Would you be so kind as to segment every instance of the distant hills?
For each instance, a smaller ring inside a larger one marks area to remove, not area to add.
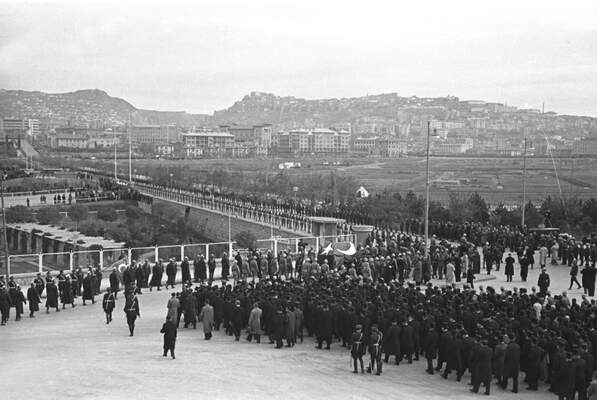
[[[46,93],[34,91],[8,90],[0,90],[0,117],[35,118],[52,125],[65,125],[69,122],[73,125],[103,126],[108,125],[121,125],[130,120],[136,124],[160,124],[175,123],[183,126],[204,125],[209,119],[208,115],[191,114],[184,112],[170,112],[138,109],[126,101],[122,99],[108,95],[105,91],[95,89],[91,90],[82,90],[66,93]]]
[[[558,116],[554,113],[541,114],[539,110],[524,110],[496,103],[488,103],[481,101],[463,101],[453,96],[429,98],[403,97],[395,93],[390,93],[357,97],[307,100],[290,96],[283,97],[261,92],[252,92],[226,109],[217,111],[212,115],[196,114],[138,109],[125,100],[111,96],[101,90],[95,89],[56,94],[33,91],[0,90],[0,117],[36,118],[50,126],[79,125],[98,127],[124,124],[130,119],[135,124],[176,124],[183,127],[198,126],[214,126],[231,123],[245,125],[271,123],[278,129],[298,127],[330,127],[345,124],[361,125],[382,124],[389,125],[420,123],[432,119],[440,121],[458,120],[465,121],[470,117],[485,118],[495,121],[490,129],[518,130],[525,126],[534,126],[549,130],[558,125],[556,130],[574,128],[584,132],[586,126],[597,127],[597,119],[577,116]]]

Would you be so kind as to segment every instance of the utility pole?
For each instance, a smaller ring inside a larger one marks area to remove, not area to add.
[[[128,133],[129,139],[129,184],[132,184],[132,144],[131,133],[132,129],[131,124],[130,111],[129,113]]]
[[[429,258],[429,196],[430,198],[429,189],[429,174],[430,152],[430,121],[427,121],[427,134],[426,157],[426,186],[425,209],[425,224],[424,228],[425,238],[425,250],[424,255],[426,262]]]
[[[0,175],[0,194],[2,213],[3,236],[4,258],[4,263],[6,270],[6,274],[8,274],[9,252],[8,247],[6,222],[4,198],[4,183],[7,177],[7,174],[4,170]]]
[[[116,131],[114,128],[113,132],[114,136],[113,134],[114,155],[114,179],[116,180],[118,179],[117,172],[117,146]]]
[[[524,139],[523,162],[523,195],[521,211],[521,228],[524,229],[525,224],[525,220],[526,198],[526,161],[527,145],[527,141],[526,134]]]

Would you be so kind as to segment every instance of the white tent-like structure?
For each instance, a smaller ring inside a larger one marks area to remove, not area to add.
[[[356,196],[359,198],[366,198],[370,196],[370,194],[362,185],[356,192]]]

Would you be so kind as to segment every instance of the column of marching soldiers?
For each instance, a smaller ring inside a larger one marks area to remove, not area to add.
[[[225,253],[221,260],[222,285],[213,285],[216,260],[212,254],[206,260],[201,254],[191,261],[186,258],[178,265],[172,258],[166,266],[161,260],[153,266],[132,262],[121,271],[115,269],[109,275],[109,286],[101,302],[109,325],[118,295],[124,283],[125,309],[131,337],[134,333],[135,319],[140,315],[138,294],[145,288],[161,290],[165,271],[166,289],[175,287],[179,268],[182,273],[183,291],[173,293],[167,304],[168,312],[162,330],[164,334],[164,357],[169,350],[173,358],[177,330],[183,321],[183,328],[194,327],[201,321],[206,341],[211,339],[213,330],[222,330],[238,341],[244,328],[247,333],[246,340],[260,343],[263,337],[277,349],[293,346],[304,339],[304,332],[315,337],[318,349],[330,349],[336,340],[349,350],[353,372],[382,374],[383,363],[410,364],[424,357],[428,375],[440,371],[444,380],[454,373],[458,382],[469,372],[471,391],[477,393],[482,384],[488,395],[493,381],[504,390],[512,382],[511,391],[518,392],[519,373],[523,371],[528,390],[538,390],[541,381],[562,399],[585,399],[595,395],[597,381],[592,379],[597,365],[597,303],[584,296],[581,302],[559,295],[553,295],[545,288],[495,291],[492,287],[473,289],[471,284],[459,288],[454,285],[435,286],[415,274],[421,260],[422,240],[414,236],[376,230],[351,261],[339,262],[331,255],[301,245],[298,254],[263,252],[256,251],[230,258]],[[31,318],[38,309],[44,288],[46,292],[46,312],[70,304],[73,308],[75,297],[82,296],[84,305],[100,293],[101,270],[90,268],[85,275],[79,268],[68,276],[60,272],[57,286],[49,273],[44,280],[39,273],[25,295],[12,278],[0,280],[0,307],[3,325],[7,322],[10,306],[15,307],[18,321],[28,301]],[[446,252],[448,258],[440,268],[444,274],[453,273],[453,263],[462,261],[469,247],[464,238],[461,244],[432,243],[432,249]]]

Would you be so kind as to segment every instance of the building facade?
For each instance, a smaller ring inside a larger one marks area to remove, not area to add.
[[[328,129],[317,128],[310,130],[302,129],[283,132],[279,132],[277,136],[277,149],[279,154],[284,155],[317,154],[335,154],[348,153],[350,150],[350,134],[347,132],[339,132]]]
[[[33,136],[38,136],[40,133],[40,127],[39,120],[35,119],[8,118],[7,118],[2,118],[4,119],[0,119],[0,131],[4,132],[5,135],[18,134],[27,134]]]
[[[160,145],[161,144],[168,144],[179,141],[180,135],[178,129],[175,125],[132,125],[130,128],[131,141],[133,146],[138,146],[144,144]]]
[[[222,132],[204,131],[202,132],[191,132],[181,134],[184,152],[187,157],[203,157],[234,156],[235,140],[233,135],[227,132]]]

